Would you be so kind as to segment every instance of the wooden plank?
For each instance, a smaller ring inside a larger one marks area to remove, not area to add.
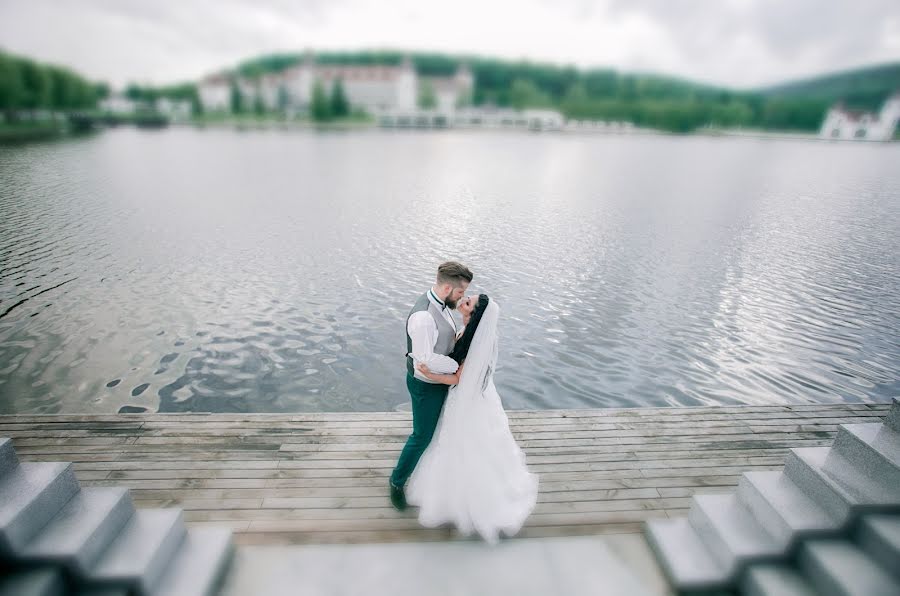
[[[106,472],[106,479],[111,480],[176,479],[266,479],[278,477],[278,471],[273,469],[218,469],[214,470],[206,469],[180,470],[160,469],[153,470],[113,470]],[[81,478],[81,473],[76,474]]]
[[[409,420],[412,416],[407,412],[329,412],[325,413],[281,414],[254,413],[250,414],[161,413],[105,415],[89,414],[1,415],[0,422],[37,423],[71,423],[76,422],[95,423],[102,422],[139,424],[146,422],[172,422],[177,421],[194,423],[201,419],[204,423],[213,422],[269,421],[294,422],[333,420]],[[882,402],[843,404],[745,405],[729,406],[688,406],[653,408],[636,407],[627,408],[550,410],[507,410],[509,419],[533,418],[612,417],[630,416],[635,417],[652,417],[701,415],[715,413],[722,415],[739,416],[750,414],[793,413],[844,411],[862,415],[871,412],[884,414],[890,407],[890,403]]]
[[[691,476],[722,475],[733,474],[738,475],[748,471],[767,471],[783,469],[783,464],[775,465],[733,466],[702,467],[696,468],[678,468],[677,470],[667,469],[642,469],[641,474],[647,478],[679,476]]]
[[[274,520],[255,520],[250,523],[248,532],[296,532],[300,531],[315,532],[362,531],[406,529],[414,530],[418,528],[418,521],[414,519],[402,520],[388,519],[368,520],[364,523],[356,520],[327,520],[287,519],[281,517]],[[640,522],[650,519],[666,517],[665,510],[640,509],[627,511],[612,511],[584,513],[532,515],[528,521],[528,527],[594,524],[619,524],[629,522]],[[192,520],[203,521],[212,521],[202,516],[195,517],[199,512],[185,512],[191,514]]]
[[[277,491],[263,488],[245,489],[199,489],[195,488],[171,489],[135,489],[131,492],[136,500],[149,501],[176,500],[182,502],[186,500],[205,500],[209,501],[248,500],[272,498],[296,498],[300,499],[350,497],[377,497],[380,501],[378,506],[385,506],[388,498],[388,488],[385,482],[374,486],[328,487],[310,488],[282,488]],[[626,488],[622,483],[614,481],[598,481],[579,487],[557,491],[546,491],[541,488],[538,499],[543,502],[573,500],[605,500],[647,498],[657,498],[662,496],[659,490],[653,487],[637,488]],[[683,496],[677,494],[666,496]]]
[[[0,431],[0,435],[19,440],[24,445],[32,444],[51,445],[131,444],[136,441],[142,445],[162,445],[202,443],[206,445],[276,444],[280,443],[293,444],[321,443],[324,437],[338,436],[356,438],[356,442],[385,443],[387,438],[394,437],[398,442],[404,440],[411,430],[409,425],[396,429],[373,428],[354,430],[320,430],[303,433],[273,433],[264,428],[253,430],[185,430],[153,431],[137,435],[76,431]],[[563,425],[511,428],[516,437],[537,439],[564,433],[582,433],[574,435],[562,435],[569,438],[598,436],[617,437],[634,437],[664,435],[671,436],[698,434],[697,430],[717,434],[727,434],[811,431],[817,430],[836,431],[838,424],[859,422],[859,418],[841,418],[829,422],[821,419],[798,419],[763,424],[756,419],[736,424],[704,424],[691,421],[677,425]]]
[[[151,488],[162,489],[170,487],[175,488],[259,488],[262,481],[257,479],[191,479],[169,480],[96,480],[85,483],[90,486],[119,486],[127,488]]]
[[[379,529],[416,529],[419,525],[414,509],[400,513],[389,506],[378,508],[374,507],[364,508],[342,507],[325,503],[319,508],[212,508],[206,509],[193,506],[203,502],[189,500],[177,505],[184,506],[186,521],[282,521],[289,525],[295,521],[320,522],[319,530],[333,522],[342,522],[347,529],[351,527],[362,530]],[[648,512],[656,512],[658,517],[663,517],[667,508],[685,507],[689,505],[690,498],[664,498],[636,500],[588,501],[569,503],[538,503],[528,522],[558,523],[561,519],[568,523],[585,523],[584,519],[593,518],[593,523],[597,523],[597,517],[613,514],[640,516]],[[138,501],[137,505],[144,507],[161,507],[171,505],[166,501]]]
[[[110,473],[109,479],[147,478],[151,477],[162,478],[268,478],[277,477],[286,470],[306,470],[315,476],[318,471],[342,470],[348,472],[355,470],[371,471],[388,477],[396,462],[395,458],[388,460],[319,460],[282,462],[277,471],[271,470],[242,470],[238,469],[222,470],[140,470],[114,471]],[[663,468],[667,469],[696,467],[699,461],[695,459],[604,461],[574,461],[568,459],[552,462],[531,461],[539,458],[530,458],[528,465],[530,470],[538,474],[561,472],[589,472]],[[713,468],[720,466],[734,466],[783,465],[783,457],[738,457],[730,458],[709,459],[701,461],[704,467]]]
[[[231,464],[216,461],[204,462],[178,460],[142,462],[75,462],[76,471],[114,471],[112,478],[132,478],[229,477],[263,478],[280,477],[276,470],[300,470],[340,468],[382,470],[386,475],[395,465],[397,457],[383,460],[329,459],[321,458],[299,461],[236,461]],[[734,457],[729,457],[721,451],[715,451],[713,455],[696,454],[689,452],[652,452],[653,457],[637,457],[631,452],[610,453],[590,453],[583,455],[537,456],[530,453],[526,456],[528,464],[534,471],[549,470],[587,471],[667,467],[692,467],[696,466],[778,464],[783,463],[788,450],[753,450],[737,451]]]
[[[262,424],[256,425],[243,424],[231,426],[184,424],[168,425],[155,429],[146,424],[144,429],[125,431],[113,428],[99,428],[89,431],[71,429],[64,425],[58,425],[51,429],[39,429],[24,425],[8,429],[9,432],[31,432],[49,436],[55,434],[120,436],[258,436],[263,434],[274,437],[281,436],[327,435],[336,434],[364,435],[369,434],[405,434],[411,431],[411,420],[387,424],[371,422],[364,424],[354,424],[336,421],[284,428]],[[811,416],[794,415],[778,418],[759,416],[745,418],[709,417],[683,417],[664,420],[646,419],[624,419],[614,422],[604,419],[535,419],[526,424],[511,422],[510,427],[515,432],[555,432],[563,429],[612,431],[617,430],[652,429],[677,429],[690,425],[706,428],[725,428],[743,425],[786,425],[803,423],[814,424],[837,424],[854,420],[871,421],[883,417],[884,413],[874,413],[867,415],[848,415],[844,413],[819,413]]]
[[[448,528],[430,529],[419,528],[412,530],[380,530],[364,531],[356,530],[340,531],[328,530],[324,531],[304,530],[300,531],[290,530],[257,532],[249,529],[250,522],[239,522],[249,527],[234,536],[235,545],[296,545],[346,543],[361,543],[420,542],[443,541],[459,538]],[[215,526],[220,522],[188,522],[189,527],[208,525]]]
[[[454,530],[447,527],[437,529],[422,529],[406,531],[331,531],[325,532],[303,531],[259,532],[242,531],[235,536],[235,544],[242,545],[274,544],[281,545],[377,542],[423,542],[451,540],[463,540],[476,541],[478,537],[462,537]],[[535,538],[611,534],[636,533],[642,532],[642,522],[626,523],[580,524],[554,526],[524,527],[516,537],[523,538]],[[191,522],[191,527],[205,522]]]
[[[190,470],[241,469],[277,469],[279,465],[279,460],[244,460],[235,458],[227,460],[182,460],[168,459],[160,461],[153,460],[149,461],[134,461],[124,460],[110,462],[106,461],[100,462],[91,461],[87,462],[79,462],[75,464],[76,471],[81,470],[142,470],[161,469],[166,470],[171,469]]]
[[[729,486],[727,487],[704,487],[700,488],[696,487],[656,488],[661,497],[690,497],[696,494],[729,494],[733,492],[733,488]]]
[[[186,511],[201,510],[226,510],[259,509],[264,499],[259,498],[253,499],[195,499],[191,498],[183,499],[170,498],[164,499],[146,499],[135,494],[134,501],[135,507],[146,508],[160,508],[177,507]]]

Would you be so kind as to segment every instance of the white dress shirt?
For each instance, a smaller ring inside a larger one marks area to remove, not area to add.
[[[411,354],[414,361],[414,366],[424,362],[431,372],[438,374],[454,374],[459,366],[456,361],[447,356],[434,353],[434,349],[438,336],[438,328],[430,312],[426,310],[413,313],[409,318],[407,326],[407,331],[412,341],[412,349]],[[456,332],[458,338],[459,331],[450,309],[445,307],[431,289],[428,293],[428,300],[437,307]],[[415,368],[414,377],[426,382],[434,383]]]

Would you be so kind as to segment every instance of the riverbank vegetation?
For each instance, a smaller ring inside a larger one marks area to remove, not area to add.
[[[65,67],[42,63],[23,57],[0,51],[0,113],[4,114],[4,123],[11,124],[20,119],[27,121],[32,119],[27,116],[41,112],[63,113],[94,108],[99,100],[107,96],[109,92],[108,86],[103,83],[93,82]]]
[[[77,123],[73,123],[72,118],[95,109],[98,101],[107,95],[109,90],[106,84],[91,81],[68,68],[39,62],[0,50],[0,142],[14,142],[55,137],[64,134],[82,130]]]

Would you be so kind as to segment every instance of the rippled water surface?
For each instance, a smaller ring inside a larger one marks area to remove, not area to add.
[[[437,263],[452,257],[470,264],[476,275],[472,290],[487,292],[502,305],[499,390],[509,408],[568,408],[647,405],[884,401],[900,392],[900,146],[691,137],[600,137],[490,133],[334,133],[116,130],[81,139],[0,149],[0,413],[155,411],[263,412],[389,410],[406,406],[404,321],[411,303],[429,286]]]

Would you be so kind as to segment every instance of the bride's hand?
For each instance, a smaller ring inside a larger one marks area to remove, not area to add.
[[[416,367],[422,374],[427,375],[431,372],[427,365],[424,363],[417,363]]]

